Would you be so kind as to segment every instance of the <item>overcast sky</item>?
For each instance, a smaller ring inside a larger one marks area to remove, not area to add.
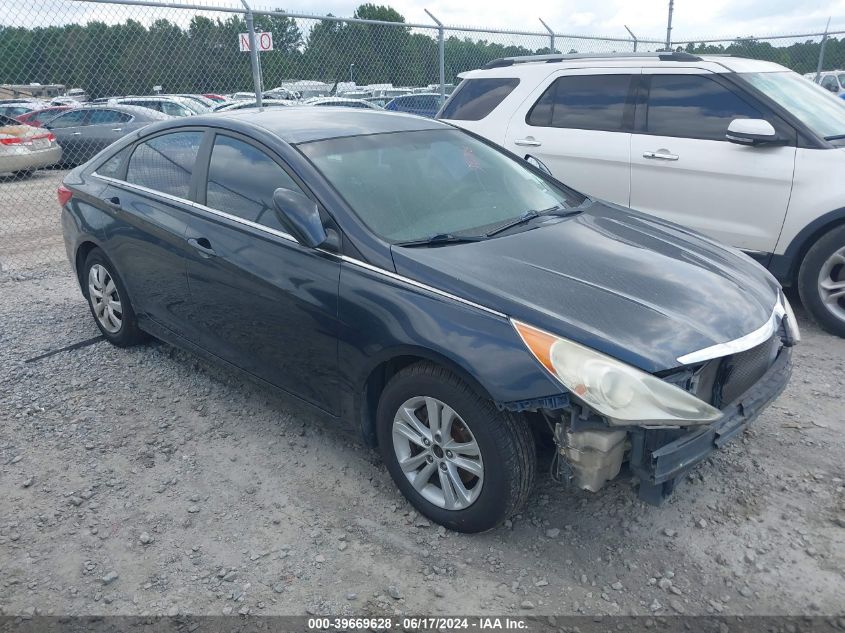
[[[376,4],[388,4],[400,12],[410,22],[431,23],[423,9],[428,9],[442,21],[449,25],[483,26],[524,30],[543,30],[537,18],[541,17],[559,33],[580,33],[611,36],[626,36],[625,24],[640,38],[665,38],[668,0],[484,0],[371,0]],[[832,17],[831,29],[845,30],[845,0],[675,0],[673,40],[814,32],[823,30],[828,17]],[[14,0],[0,0],[0,23],[26,25],[62,22],[86,22],[92,19],[101,19],[107,22],[123,21],[126,17],[152,16],[163,17],[159,10],[135,7],[120,11],[112,5],[95,4],[68,0]],[[351,16],[357,6],[366,0],[251,0],[254,7],[322,15]],[[240,6],[239,0],[180,0],[208,6]],[[183,12],[169,12],[170,17]]]

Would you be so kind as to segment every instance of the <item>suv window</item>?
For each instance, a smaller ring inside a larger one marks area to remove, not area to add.
[[[190,132],[177,132],[161,135],[137,145],[128,163],[126,181],[181,198],[188,199],[191,179],[203,133],[198,131]]]
[[[708,140],[724,141],[728,126],[734,118],[764,118],[762,114],[735,93],[708,77],[700,75],[652,75],[646,119],[646,129],[649,134]]]
[[[299,187],[281,166],[265,153],[252,145],[228,136],[218,135],[213,146],[209,167],[206,194],[206,206],[282,231],[289,231],[279,220],[275,212],[273,193],[278,188],[283,187],[301,192]]]
[[[92,110],[91,113],[88,124],[91,125],[107,124],[122,123],[128,122],[132,120],[131,115],[121,112],[113,110]]]
[[[76,110],[61,114],[49,122],[49,128],[62,128],[73,127],[82,125],[87,114],[87,110],[81,109]]]
[[[633,75],[577,75],[561,77],[554,81],[531,109],[526,119],[528,125],[535,126],[610,131],[622,131],[625,127],[623,119],[629,96],[629,89]]]
[[[462,82],[447,102],[440,117],[444,119],[475,121],[483,119],[495,109],[519,84],[519,79],[513,78],[494,78],[490,79],[469,79]]]

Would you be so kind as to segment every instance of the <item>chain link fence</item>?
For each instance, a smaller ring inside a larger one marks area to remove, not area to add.
[[[363,3],[352,18],[301,15],[205,0],[4,0],[0,5],[0,116],[0,174],[0,274],[56,263],[64,258],[56,191],[68,168],[84,160],[115,139],[124,125],[79,104],[93,101],[114,106],[114,98],[132,96],[131,101],[173,116],[203,111],[216,104],[201,97],[249,100],[310,102],[319,98],[355,98],[380,107],[396,96],[419,94],[435,106],[459,81],[458,75],[500,57],[552,53],[613,53],[663,50],[666,43],[657,38],[607,37],[557,33],[542,21],[537,31],[514,31],[441,25],[433,15],[431,24],[408,23],[394,9]],[[824,69],[845,68],[845,39],[842,32],[762,38],[696,39],[672,43],[672,48],[698,53],[730,54],[774,61],[802,73],[816,72],[822,52]],[[267,48],[272,35],[272,49],[253,53],[242,48]]]

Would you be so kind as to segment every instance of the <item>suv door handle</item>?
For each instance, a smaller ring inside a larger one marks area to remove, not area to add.
[[[653,152],[651,151],[647,151],[643,153],[643,158],[662,160],[673,161],[677,161],[679,158],[679,156],[671,153],[666,150],[658,150]]]
[[[212,257],[217,255],[216,251],[212,248],[208,239],[203,237],[198,238],[191,238],[187,239],[188,244],[198,251],[202,257]]]
[[[530,146],[534,147],[543,145],[540,141],[538,141],[532,137],[528,137],[523,139],[515,139],[513,144],[520,146]]]

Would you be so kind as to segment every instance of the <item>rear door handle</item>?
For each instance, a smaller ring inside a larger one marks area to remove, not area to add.
[[[120,200],[117,196],[113,196],[104,200],[107,206],[114,208],[119,208],[120,206]]]
[[[121,132],[122,130],[122,128],[112,128],[111,131],[117,132]]]
[[[659,150],[655,151],[647,151],[643,153],[643,157],[649,159],[663,160],[670,161],[677,161],[679,158],[679,156],[671,153],[666,150]]]
[[[79,136],[83,134],[80,132],[73,132],[72,135],[75,136]]]
[[[210,242],[207,238],[202,237],[198,238],[191,238],[187,239],[188,244],[198,251],[204,257],[212,257],[217,255],[216,251],[211,246]]]
[[[529,146],[534,147],[543,145],[542,143],[531,137],[528,137],[523,139],[515,139],[513,144],[520,146]]]

